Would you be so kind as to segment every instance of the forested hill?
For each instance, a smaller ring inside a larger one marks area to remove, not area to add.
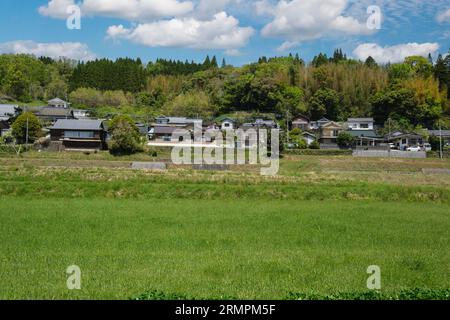
[[[341,122],[349,117],[362,117],[373,116],[378,124],[383,125],[390,117],[392,126],[411,129],[418,127],[436,128],[439,122],[443,128],[450,128],[450,55],[434,60],[421,57],[409,57],[403,63],[381,66],[370,56],[364,63],[350,59],[340,50],[336,50],[332,58],[320,53],[308,65],[297,55],[273,58],[261,57],[257,62],[240,67],[229,66],[224,59],[220,64],[215,57],[207,57],[203,63],[188,61],[175,61],[161,59],[145,64],[139,59],[120,58],[115,61],[104,59],[80,63],[64,59],[56,60],[44,57],[37,58],[25,55],[0,55],[0,102],[16,101],[23,103],[42,101],[55,97],[68,98],[75,107],[90,109],[99,115],[121,113],[136,114],[149,118],[160,114],[209,118],[232,113],[238,115],[266,114],[281,120],[286,117],[292,118],[300,114],[308,116],[314,120],[323,117]]]

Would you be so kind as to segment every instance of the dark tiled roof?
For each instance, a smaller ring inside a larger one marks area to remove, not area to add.
[[[40,116],[65,116],[69,117],[72,116],[72,111],[69,109],[59,108],[48,107],[40,109],[37,115]]]
[[[346,132],[350,133],[352,136],[357,137],[364,137],[377,138],[381,138],[381,136],[377,135],[375,131],[373,130],[350,130]]]
[[[154,134],[172,134],[177,130],[186,130],[184,129],[179,127],[163,126],[155,126],[154,130]]]

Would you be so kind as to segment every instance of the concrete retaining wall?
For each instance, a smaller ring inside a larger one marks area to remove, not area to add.
[[[427,157],[426,152],[410,152],[394,150],[391,150],[391,152],[387,151],[377,150],[356,150],[352,153],[354,157],[373,157],[390,158],[388,157],[395,158],[404,158],[419,159],[423,159]]]

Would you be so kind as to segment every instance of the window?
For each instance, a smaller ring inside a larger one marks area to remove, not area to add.
[[[95,133],[92,131],[65,131],[64,136],[65,138],[80,139],[91,139],[95,137]]]
[[[362,124],[359,126],[363,129],[369,129],[369,124]]]
[[[333,136],[335,137],[339,136],[340,131],[338,130],[333,130]]]

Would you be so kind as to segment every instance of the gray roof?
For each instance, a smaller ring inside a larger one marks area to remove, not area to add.
[[[67,103],[67,102],[59,98],[55,98],[48,101],[49,104],[52,103],[54,104]]]
[[[155,120],[168,120],[168,124],[191,124],[196,122],[200,122],[203,120],[199,119],[191,119],[184,117],[159,117]]]
[[[99,130],[103,130],[103,124],[101,120],[59,120],[49,129],[60,130],[92,130],[96,131]]]
[[[19,107],[16,105],[14,105],[0,104],[0,117],[7,117],[14,116],[16,113],[16,109]]]
[[[63,117],[67,116],[68,117],[73,115],[72,110],[68,109],[60,108],[49,107],[45,107],[45,108],[40,109],[37,115],[40,116],[63,116]]]
[[[443,135],[441,136],[449,137],[450,135],[450,130],[442,130],[440,133],[440,130],[430,130],[428,131],[431,136],[440,136],[441,133]]]
[[[162,135],[163,134],[167,134],[171,135],[177,130],[184,129],[182,128],[173,127],[167,126],[155,126],[154,130],[154,134],[158,134]]]

